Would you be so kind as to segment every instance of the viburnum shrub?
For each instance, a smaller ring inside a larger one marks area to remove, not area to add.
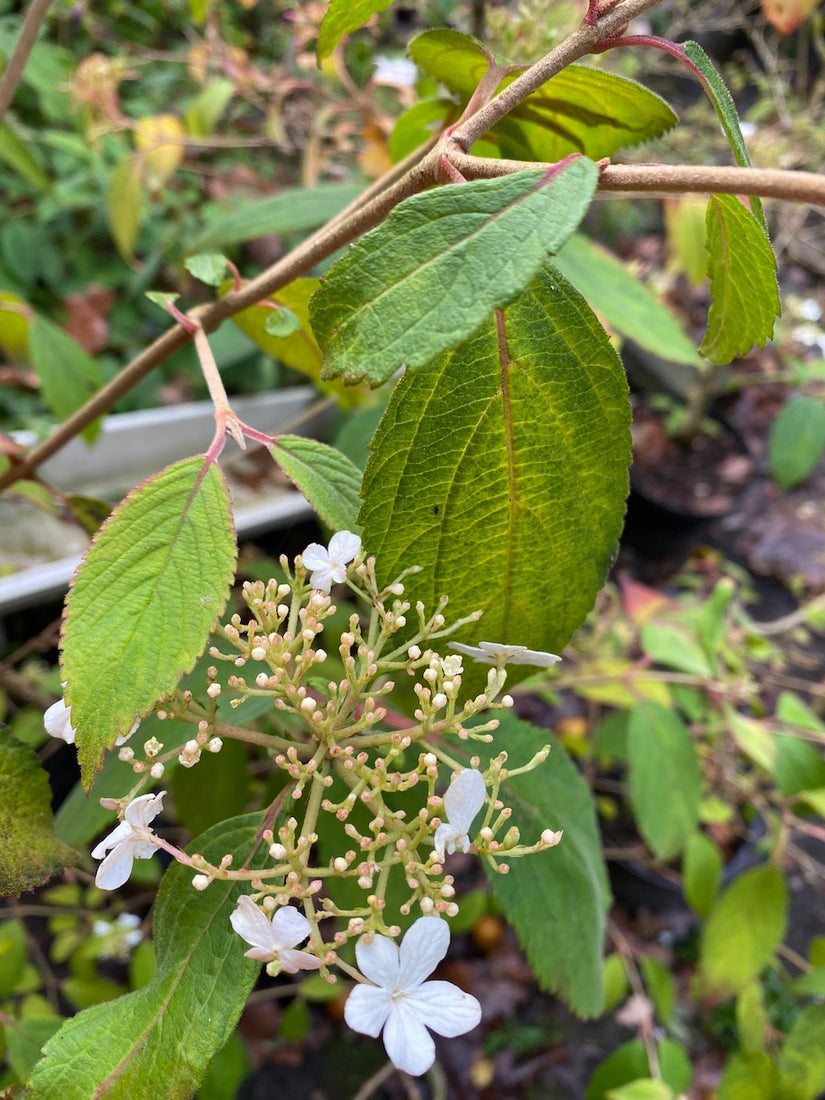
[[[62,699],[45,717],[50,733],[76,744],[83,788],[97,803],[71,801],[52,834],[42,771],[24,746],[8,741],[2,750],[9,791],[3,886],[14,894],[87,857],[73,852],[117,824],[92,850],[100,888],[120,889],[138,862],[160,849],[171,859],[156,897],[154,974],[126,997],[84,1008],[47,1042],[26,1081],[30,1097],[191,1096],[231,1033],[264,962],[269,973],[315,971],[314,980],[351,986],[344,1017],[354,1030],[382,1038],[392,1063],[410,1074],[426,1072],[436,1053],[428,1030],[455,1037],[480,1023],[478,1001],[452,983],[427,979],[447,951],[450,921],[459,910],[449,863],[456,851],[478,854],[501,912],[517,931],[539,983],[587,1017],[606,1005],[602,953],[609,893],[592,792],[554,737],[513,718],[504,686],[555,662],[602,587],[622,528],[630,458],[630,408],[623,366],[594,307],[614,331],[699,370],[766,344],[779,308],[775,264],[760,196],[823,204],[825,180],[812,173],[751,169],[732,99],[702,47],[634,31],[633,22],[658,0],[588,0],[579,27],[535,65],[511,64],[453,29],[429,31],[412,41],[411,58],[439,91],[401,116],[390,144],[398,163],[341,213],[249,283],[220,253],[189,256],[188,271],[219,292],[213,304],[183,312],[169,295],[153,295],[176,323],[47,439],[0,472],[0,488],[25,477],[179,347],[192,340],[215,406],[216,434],[204,453],[170,465],[129,494],[95,535],[67,597],[61,644]],[[209,334],[232,316],[269,350],[300,333],[323,357],[322,383],[392,388],[363,472],[327,443],[253,430],[234,413],[209,346]],[[658,302],[577,231],[597,191],[707,192],[707,257],[713,303],[698,353]],[[232,508],[220,461],[226,439],[263,446],[309,500],[332,538],[281,564],[282,576],[242,587],[243,608],[223,618],[237,563]],[[710,96],[736,166],[613,165],[620,149],[659,137],[678,121],[666,101],[638,84],[579,60],[614,49],[663,50],[677,58]],[[666,772],[691,790],[650,796],[656,769],[643,770],[644,798],[663,827],[653,849],[677,859],[699,833],[700,760],[682,729],[662,741],[676,744],[686,767]],[[606,1085],[653,1084],[631,1095],[664,1097],[687,1088],[683,1062],[651,1029]],[[332,0],[319,32],[319,60],[386,3]],[[189,771],[212,823],[183,850],[167,838]],[[797,1049],[778,1063],[763,1030],[742,1048],[793,1097]],[[227,816],[198,772],[209,763],[227,802],[255,771],[258,799]],[[740,994],[759,971],[752,968],[717,982],[714,992]],[[0,88],[3,107],[22,65],[7,65]],[[303,277],[347,245],[320,281]],[[147,165],[145,133],[129,171]],[[796,1046],[821,1024],[813,1012]],[[33,41],[28,23],[18,62]]]

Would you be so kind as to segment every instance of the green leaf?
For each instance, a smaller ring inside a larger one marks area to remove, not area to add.
[[[812,995],[819,997],[825,997],[825,966],[820,966],[796,978],[790,985],[790,991],[797,996]]]
[[[825,449],[825,405],[821,399],[797,392],[781,409],[771,425],[768,443],[768,462],[771,475],[783,490],[787,491],[806,479],[817,465]]]
[[[77,853],[54,836],[51,806],[51,791],[47,774],[41,766],[38,757],[31,749],[15,740],[7,731],[0,730],[0,788],[4,792],[0,804],[0,835],[3,839],[0,849],[0,896],[17,895],[42,883],[66,867],[76,865],[79,857]]]
[[[110,174],[106,196],[106,211],[112,237],[121,256],[128,262],[132,258],[134,246],[139,232],[141,215],[142,181],[141,160],[136,154],[130,154],[122,159]]]
[[[40,1058],[42,1047],[59,1029],[63,1021],[59,1016],[39,1016],[21,1020],[5,1019],[4,1023],[8,1060],[18,1080],[24,1082]]]
[[[209,81],[192,101],[186,110],[184,118],[187,132],[194,137],[209,137],[213,132],[216,125],[235,93],[235,82],[219,76]]]
[[[23,975],[27,960],[26,934],[22,922],[15,920],[0,921],[0,997],[6,998],[16,990]]]
[[[265,306],[257,305],[242,311],[232,318],[234,323],[267,354],[315,380],[321,375],[322,357],[309,323],[309,298],[320,286],[319,279],[307,278],[294,281],[275,294],[270,300],[287,309],[301,321],[301,330],[286,337],[278,336],[267,331],[266,324],[272,314],[272,310]],[[231,283],[221,290],[231,289]]]
[[[89,400],[103,385],[102,374],[96,361],[67,333],[37,314],[30,326],[28,335],[30,360],[39,377],[44,399],[56,416],[62,420],[67,418]],[[89,442],[93,441],[100,429],[100,421],[96,420],[83,431],[82,435]]]
[[[788,902],[787,888],[780,871],[765,865],[746,872],[724,891],[715,904],[704,929],[700,951],[700,972],[703,990],[710,995],[722,997],[737,994],[769,963],[785,934]]]
[[[737,744],[746,757],[770,774],[773,774],[777,753],[776,739],[760,720],[743,715],[725,703],[724,714],[730,731]]]
[[[730,578],[722,578],[714,587],[712,591],[701,606],[696,625],[697,635],[711,668],[716,668],[720,652],[724,643],[727,623],[727,613],[736,592],[736,586]]]
[[[712,303],[709,313],[707,332],[699,350],[711,362],[724,365],[737,356],[747,354],[755,344],[763,348],[773,333],[774,322],[781,309],[776,278],[776,261],[770,244],[758,220],[737,197],[730,195],[712,195],[707,206],[706,241]]]
[[[329,7],[322,21],[317,46],[317,55],[319,63],[331,54],[343,36],[361,28],[377,13],[384,11],[393,0],[330,0]]]
[[[192,890],[192,869],[175,863],[162,879],[155,911],[155,940],[158,967],[148,985],[114,1001],[85,1010],[67,1022],[45,1048],[44,1056],[29,1080],[29,1100],[91,1100],[100,1097],[109,1100],[129,1100],[135,1096],[162,1097],[166,1100],[188,1100],[201,1082],[212,1056],[227,1042],[259,971],[259,964],[243,957],[244,946],[228,923],[239,893],[248,891],[248,885],[216,880],[204,893]],[[232,853],[235,866],[244,866],[260,842],[261,814],[225,820],[192,842],[190,852],[199,852],[209,861],[219,863],[225,854]]]
[[[113,512],[92,543],[76,575],[67,599],[63,630],[61,663],[67,705],[71,706],[84,785],[88,789],[107,749],[159,700],[172,691],[205,648],[210,629],[225,606],[235,567],[236,545],[228,490],[220,469],[200,456],[178,462],[141,484]]]
[[[769,1023],[762,986],[758,980],[752,979],[740,992],[736,1000],[736,1019],[740,1045],[744,1052],[754,1054],[764,1050]]]
[[[604,1000],[604,1013],[610,1013],[629,995],[630,987],[626,964],[623,957],[617,953],[613,953],[605,958],[603,968]]]
[[[789,691],[782,691],[778,698],[776,705],[776,716],[781,722],[796,726],[804,730],[820,734],[825,733],[825,724],[798,695]]]
[[[697,676],[711,676],[712,669],[702,648],[685,628],[679,625],[664,623],[649,619],[643,625],[641,631],[641,643],[648,656],[658,663],[681,672]]]
[[[663,1081],[650,1078],[643,1078],[611,1090],[607,1095],[607,1100],[674,1100],[674,1093]]]
[[[298,234],[324,224],[343,209],[361,193],[362,186],[348,184],[321,184],[310,188],[287,188],[267,198],[240,204],[229,214],[213,222],[189,245],[187,252],[192,253],[214,250],[275,234]]]
[[[342,453],[329,445],[305,437],[281,435],[269,450],[279,466],[305,496],[326,525],[335,531],[344,530],[358,533],[359,492],[361,483],[361,471]]]
[[[496,143],[501,156],[515,159],[554,162],[573,152],[579,152],[595,160],[612,155],[620,149],[660,136],[676,124],[677,118],[671,109],[659,96],[626,77],[572,63],[516,107],[484,137],[484,141]],[[469,37],[452,30],[436,30],[423,33],[410,44],[410,55],[422,69],[467,102],[490,65],[491,56],[482,45]],[[524,70],[526,66],[510,66],[497,91],[507,88]]]
[[[717,1100],[777,1100],[777,1072],[775,1064],[767,1053],[750,1054],[734,1054],[728,1059],[717,1093]]]
[[[642,1042],[633,1040],[621,1046],[599,1065],[591,1076],[585,1095],[585,1100],[606,1100],[612,1090],[646,1077],[651,1073],[646,1050]],[[683,1048],[673,1040],[665,1039],[658,1045],[658,1052],[662,1081],[677,1094],[686,1091],[690,1084],[691,1076],[690,1064]]]
[[[0,161],[2,161],[37,190],[43,192],[48,191],[50,187],[49,179],[26,145],[14,132],[6,122],[0,125]]]
[[[223,1100],[238,1095],[239,1086],[250,1071],[251,1067],[246,1044],[236,1031],[230,1037],[228,1041],[210,1062],[206,1075],[197,1093],[197,1100]]]
[[[209,286],[216,287],[220,286],[225,277],[227,268],[227,258],[220,253],[206,252],[189,256],[185,261],[185,268],[196,279]]]
[[[778,1100],[815,1100],[825,1088],[825,1010],[825,1005],[817,1004],[805,1008],[797,1018],[781,1050],[778,1067],[779,1073]]]
[[[715,844],[703,833],[696,831],[689,836],[684,850],[683,873],[683,887],[685,899],[690,906],[700,917],[705,918],[710,914],[722,878],[723,862],[721,853]]]
[[[265,332],[269,335],[281,338],[287,337],[301,329],[301,321],[288,307],[280,307],[276,310],[268,310],[268,316],[265,321],[264,326]]]
[[[737,163],[743,167],[749,167],[751,162],[747,151],[736,108],[730,92],[708,56],[700,45],[694,41],[687,41],[683,45],[685,55],[699,71],[707,93],[716,111],[721,125],[729,141]],[[766,236],[767,226],[759,197],[751,197],[752,208]]]
[[[640,832],[651,849],[660,860],[670,860],[682,850],[689,836],[694,832],[698,821],[702,782],[698,758],[692,737],[675,712],[653,702],[636,704],[631,713],[628,730],[629,788]]]
[[[380,584],[389,583],[404,568],[420,564],[424,571],[405,580],[406,597],[432,608],[447,593],[454,617],[484,610],[482,625],[459,632],[455,639],[475,644],[480,638],[559,652],[586,615],[603,581],[622,526],[629,457],[628,408],[624,371],[604,332],[582,297],[550,268],[501,314],[502,343],[495,317],[473,339],[422,374],[407,374],[396,387],[375,437],[364,477],[360,516],[367,552],[376,555]]]
[[[622,263],[608,251],[580,234],[574,234],[554,259],[554,264],[587,300],[592,307],[609,325],[611,329],[665,360],[701,368],[703,363],[692,342],[685,334],[679,322],[637,278],[630,274]]]
[[[594,163],[580,157],[561,167],[525,170],[505,177],[446,186],[411,197],[397,206],[383,223],[361,238],[332,269],[309,307],[313,329],[325,355],[324,375],[356,382],[365,377],[375,386],[389,378],[403,363],[410,370],[428,365],[435,357],[473,335],[489,318],[492,310],[510,303],[538,273],[550,252],[558,250],[579,223],[592,198],[598,174]]]
[[[605,920],[610,898],[591,791],[558,742],[549,734],[503,712],[494,747],[471,743],[472,749],[452,749],[469,762],[469,756],[478,752],[485,760],[506,745],[511,767],[525,763],[548,742],[553,747],[545,763],[535,770],[507,780],[502,788],[502,799],[514,810],[508,825],[518,827],[524,844],[534,843],[544,829],[565,830],[561,843],[548,851],[509,861],[509,874],[499,874],[484,866],[494,895],[507,921],[515,927],[540,987],[560,994],[580,1017],[598,1016],[604,1004],[602,950]]]
[[[789,797],[807,789],[815,789],[825,786],[825,764],[819,751],[815,746],[800,738],[782,734],[776,734],[776,758],[773,774],[778,788],[785,797]]]
[[[647,993],[653,1004],[660,1022],[665,1026],[669,1026],[672,1020],[676,999],[676,991],[674,978],[668,970],[652,956],[644,955],[639,959]]]

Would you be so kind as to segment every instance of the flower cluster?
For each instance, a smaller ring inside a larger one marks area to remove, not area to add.
[[[514,770],[507,767],[507,752],[477,754],[475,750],[491,743],[499,721],[481,714],[513,705],[503,691],[508,661],[548,667],[560,658],[514,645],[448,643],[454,652],[443,655],[436,643],[478,619],[478,614],[447,624],[444,599],[432,614],[404,599],[404,574],[383,589],[376,582],[374,559],[363,557],[358,535],[339,531],[327,547],[311,544],[293,567],[282,557],[286,581],[244,584],[242,595],[248,610],[217,629],[203,698],[179,691],[155,713],[194,726],[191,737],[168,746],[152,736],[139,748],[123,744],[118,755],[134,769],[138,784],[126,799],[104,802],[119,811],[120,823],[91,853],[100,862],[96,885],[113,890],[128,880],[134,858],[149,858],[160,846],[194,870],[193,887],[202,891],[218,878],[247,884],[230,919],[233,930],[250,946],[245,955],[266,964],[269,974],[314,970],[333,983],[336,968],[358,979],[346,1002],[345,1019],[356,1030],[383,1040],[391,1061],[410,1074],[424,1073],[436,1056],[429,1030],[451,1037],[477,1026],[482,1012],[477,1001],[450,983],[426,979],[448,951],[449,929],[445,919],[459,912],[449,862],[456,852],[473,852],[504,874],[511,860],[555,846],[562,833],[547,829],[531,843],[524,844],[501,795],[508,776],[540,766],[550,751],[546,747]],[[281,792],[268,813],[275,826],[264,832],[270,863],[253,871],[234,871],[229,853],[216,865],[177,850],[149,827],[163,808],[163,795],[138,792],[176,758],[179,766],[196,767],[203,751],[220,753],[227,736],[258,746],[281,777]],[[365,601],[369,618],[352,613],[330,657],[320,642],[335,609],[331,588],[345,583]],[[276,732],[252,731],[226,723],[221,713],[252,697],[269,700]],[[484,691],[468,697],[463,688],[465,658],[489,665]],[[415,698],[412,718],[391,708],[398,677],[410,681]],[[69,710],[57,703],[46,718],[51,733],[71,729]],[[390,875],[408,888],[397,915],[388,911]],[[340,956],[352,938],[360,973]],[[336,881],[349,880],[361,898],[346,890],[346,902],[337,896]]]

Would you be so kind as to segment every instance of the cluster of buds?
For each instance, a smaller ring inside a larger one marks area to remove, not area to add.
[[[168,749],[154,737],[144,744],[142,759],[127,745],[119,750],[140,777],[133,793],[116,805],[122,822],[93,853],[103,858],[97,883],[110,888],[128,878],[133,858],[144,858],[161,846],[197,871],[192,884],[201,891],[216,879],[239,879],[250,885],[232,917],[232,928],[251,946],[246,954],[265,963],[270,974],[312,969],[334,983],[334,967],[369,983],[356,988],[347,1004],[350,1026],[376,1036],[386,1023],[384,1039],[392,1060],[410,1073],[422,1073],[432,1061],[432,1042],[418,1015],[429,997],[428,1027],[454,1035],[478,1023],[478,1002],[450,985],[448,994],[423,980],[446,951],[449,938],[445,919],[458,914],[453,878],[446,869],[453,853],[474,851],[499,873],[507,873],[510,860],[554,847],[562,835],[549,829],[524,844],[501,793],[507,778],[543,764],[550,747],[512,769],[503,750],[488,760],[451,749],[451,743],[491,743],[498,721],[480,714],[514,705],[504,691],[507,661],[549,666],[556,656],[482,641],[477,647],[448,643],[453,652],[440,653],[434,644],[479,618],[477,614],[447,625],[444,599],[432,614],[405,599],[404,574],[382,589],[377,585],[374,560],[362,555],[358,536],[340,531],[326,548],[313,543],[293,565],[281,558],[286,582],[246,583],[241,593],[249,613],[235,614],[217,632],[204,699],[182,691],[157,713],[195,725],[194,736]],[[271,862],[251,873],[233,870],[229,855],[216,865],[178,851],[151,830],[149,823],[160,810],[162,795],[136,795],[175,756],[183,767],[196,767],[203,751],[218,752],[227,736],[262,747],[282,780],[281,791],[269,814],[277,824],[264,834]],[[330,659],[319,641],[336,610],[330,594],[333,583],[346,583],[369,607],[369,617],[351,614]],[[276,734],[231,726],[219,718],[219,699],[235,706],[252,697],[269,699]],[[468,698],[462,689],[465,660],[490,665],[483,692]],[[415,698],[412,719],[391,707],[398,681],[411,683]],[[361,975],[340,958],[341,950],[354,936]],[[390,882],[407,886],[392,912]],[[410,915],[415,918],[398,952],[395,943]]]

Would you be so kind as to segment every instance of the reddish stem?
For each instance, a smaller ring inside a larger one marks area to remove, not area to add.
[[[628,46],[649,46],[666,52],[689,67],[700,80],[705,83],[703,75],[697,67],[687,56],[682,45],[662,37],[653,35],[627,35],[604,38],[592,49],[594,53],[605,52],[612,48]]]

